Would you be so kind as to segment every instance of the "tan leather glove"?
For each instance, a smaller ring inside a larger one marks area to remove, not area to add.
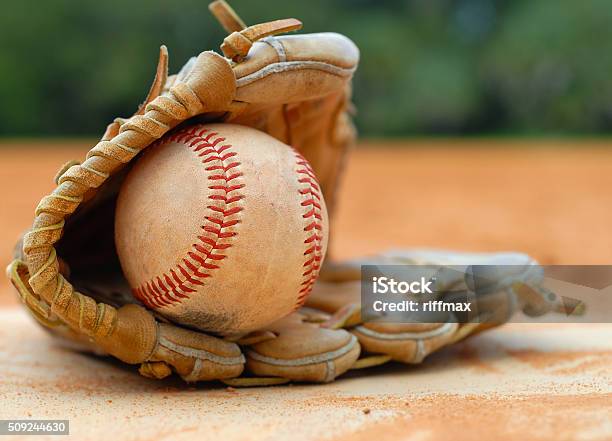
[[[228,384],[242,386],[276,384],[290,381],[329,382],[352,367],[360,355],[360,346],[355,336],[343,329],[329,329],[319,326],[327,317],[319,313],[303,309],[284,318],[264,328],[261,335],[249,336],[238,342],[243,348],[247,357],[245,377],[224,381]]]
[[[236,343],[182,328],[166,322],[141,306],[130,294],[118,262],[113,237],[114,206],[118,190],[135,156],[168,132],[185,122],[209,121],[231,122],[250,126],[268,133],[295,148],[307,156],[319,178],[328,207],[333,203],[333,195],[342,157],[355,138],[349,116],[350,82],[358,62],[359,51],[348,38],[334,33],[274,36],[301,28],[301,23],[293,18],[246,27],[226,3],[217,1],[210,8],[230,34],[221,46],[224,57],[212,51],[203,52],[188,61],[177,75],[167,76],[167,49],[162,46],[155,78],[145,101],[132,117],[117,119],[108,126],[102,138],[81,162],[71,161],[60,170],[56,179],[57,187],[38,204],[32,228],[26,232],[8,272],[25,305],[41,324],[66,341],[81,348],[109,354],[127,363],[139,365],[143,375],[160,379],[174,371],[188,381],[234,378],[240,375],[246,361]],[[287,379],[318,381],[329,381],[344,372],[358,355],[358,344],[353,344],[341,360],[334,355],[352,339],[345,331],[318,330],[301,322],[294,317],[272,327],[277,343],[297,333],[324,339],[324,343],[304,352],[299,348],[277,356],[262,342],[249,349],[262,354],[260,361],[250,363],[252,372],[268,375],[272,372],[264,366],[278,364],[281,358],[288,357],[277,373]],[[335,364],[333,371],[317,365]]]
[[[367,367],[392,360],[411,364],[420,362],[430,353],[474,334],[506,322],[517,312],[521,311],[530,316],[538,316],[551,312],[565,313],[565,306],[559,297],[542,287],[543,269],[529,256],[518,253],[462,253],[446,251],[416,250],[412,251],[394,251],[374,257],[328,264],[322,272],[320,278],[307,302],[305,307],[331,314],[323,326],[333,329],[345,328],[357,337],[362,348],[362,358],[357,361],[355,367]],[[458,296],[464,300],[467,294],[475,309],[468,317],[458,317],[450,312],[437,316],[435,323],[431,323],[425,315],[420,322],[417,317],[409,323],[365,322],[361,316],[361,296],[360,281],[362,265],[419,265],[413,269],[417,275],[428,273],[436,278],[435,299],[451,300]],[[474,275],[469,268],[474,265],[489,273]]]

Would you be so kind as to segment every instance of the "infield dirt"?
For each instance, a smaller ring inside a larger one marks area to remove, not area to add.
[[[22,312],[6,279],[0,280],[0,395],[0,418],[69,418],[74,439],[192,439],[261,440],[266,439],[397,440],[493,439],[549,440],[583,439],[602,440],[612,439],[612,324],[511,324],[489,332],[433,355],[420,366],[391,365],[364,372],[355,372],[329,385],[301,385],[239,390],[209,384],[186,386],[178,380],[155,382],[139,377],[134,369],[109,360],[70,353],[59,347]],[[610,229],[612,222],[612,152],[604,141],[492,141],[416,140],[397,144],[366,143],[354,153],[348,163],[333,227],[332,252],[335,258],[354,257],[391,248],[442,248],[470,251],[522,250],[546,264],[611,264]],[[82,159],[91,142],[7,143],[0,146],[0,195],[3,205],[0,227],[0,264],[7,265],[16,237],[30,224],[37,201],[53,188],[53,175],[69,159]]]

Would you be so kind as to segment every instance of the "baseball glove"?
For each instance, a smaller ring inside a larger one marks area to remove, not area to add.
[[[166,321],[139,305],[130,294],[118,261],[113,238],[114,205],[119,187],[137,154],[176,127],[197,122],[228,122],[250,126],[270,134],[306,155],[317,174],[328,206],[332,205],[341,159],[356,137],[349,117],[350,81],[359,59],[358,50],[348,38],[334,33],[276,36],[302,27],[298,20],[286,19],[246,27],[225,1],[216,1],[209,7],[229,34],[221,46],[224,57],[210,50],[190,59],[176,75],[168,76],[166,47],[161,48],[156,75],[146,99],[132,117],[116,119],[108,126],[100,142],[91,149],[82,163],[69,162],[56,174],[57,187],[38,204],[32,228],[25,233],[8,272],[24,303],[38,321],[55,335],[83,349],[111,355],[127,363],[140,365],[140,374],[160,379],[175,372],[188,381],[235,378],[243,372],[245,359],[238,344],[252,344],[275,337],[274,329],[246,336],[237,336],[231,341],[180,327]],[[295,345],[283,355],[293,357],[281,379],[266,380],[271,383],[285,380],[328,381],[347,370],[359,356],[359,346],[351,334],[343,330],[328,330],[306,323],[299,314],[286,320],[278,332],[285,336],[299,334],[311,344]]]
[[[229,384],[245,386],[299,381],[328,382],[352,368],[370,366],[392,360],[414,363],[433,351],[503,321],[516,309],[541,312],[552,308],[544,292],[536,288],[540,283],[534,262],[522,255],[523,271],[505,275],[487,287],[481,312],[492,313],[488,300],[505,295],[507,307],[497,321],[483,323],[480,315],[461,325],[451,319],[438,323],[387,324],[363,323],[359,313],[359,292],[351,281],[358,279],[360,261],[326,265],[321,274],[327,281],[316,286],[307,307],[254,333],[222,338],[177,326],[140,305],[132,296],[119,265],[113,235],[115,202],[119,187],[138,154],[168,132],[195,122],[228,122],[250,126],[267,133],[300,151],[313,167],[331,215],[344,156],[356,139],[350,116],[350,81],[358,63],[359,51],[347,37],[331,33],[280,36],[276,35],[301,28],[301,23],[293,18],[246,27],[226,3],[217,0],[209,8],[229,33],[221,46],[224,57],[208,50],[189,60],[176,75],[167,76],[167,50],[162,46],[155,78],[145,101],[133,116],[114,120],[82,163],[71,161],[61,168],[56,177],[57,187],[39,202],[32,227],[17,246],[8,274],[28,310],[41,325],[75,348],[113,356],[126,363],[138,365],[141,375],[161,379],[175,372],[187,381],[221,379]],[[382,256],[376,263],[427,263],[439,269],[450,261],[497,261],[495,256],[414,253]],[[464,279],[455,275],[447,284],[456,287]]]

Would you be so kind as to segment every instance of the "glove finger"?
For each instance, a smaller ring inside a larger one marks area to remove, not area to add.
[[[419,363],[428,355],[446,345],[451,344],[475,331],[472,327],[465,327],[465,332],[459,331],[464,329],[464,325],[457,324],[455,320],[449,314],[441,318],[441,322],[437,323],[416,322],[412,323],[387,323],[375,322],[365,323],[361,321],[359,308],[360,294],[360,282],[333,283],[317,282],[307,303],[307,307],[324,311],[332,316],[321,326],[334,329],[337,325],[347,329],[356,336],[363,350],[362,356],[353,368],[368,367],[384,363],[391,360],[412,364]]]
[[[304,321],[305,316],[299,313],[294,313],[265,328],[276,334],[276,338],[252,345],[246,351],[248,371],[256,376],[273,377],[279,377],[296,381],[319,382],[327,382],[331,381],[351,368],[359,356],[360,347],[355,336],[344,330],[325,329],[313,324]]]
[[[190,382],[231,378],[239,376],[243,371],[245,359],[237,344],[198,332],[181,328],[168,324],[158,323],[159,333],[158,342],[150,361],[157,362],[164,362],[169,365],[186,381]],[[156,373],[165,374],[170,373],[159,365],[146,364],[141,370],[141,374],[160,378]]]
[[[383,323],[367,323],[355,327],[350,330],[358,339],[364,351],[371,354],[379,354],[388,355],[393,360],[410,364],[420,363],[428,355],[446,345],[455,341],[454,337],[460,326],[456,323],[448,322],[446,323],[415,323],[405,324]]]

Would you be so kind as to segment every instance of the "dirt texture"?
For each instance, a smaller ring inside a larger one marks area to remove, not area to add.
[[[154,440],[276,440],[468,440],[472,439],[521,440],[612,440],[612,324],[510,324],[433,354],[420,366],[389,365],[365,371],[356,371],[328,385],[297,385],[252,389],[233,389],[214,384],[187,385],[175,379],[158,382],[139,377],[135,369],[107,359],[83,355],[62,349],[21,310],[6,279],[0,283],[0,418],[53,418],[70,419],[72,439]],[[612,186],[612,153],[603,142],[413,140],[396,144],[366,143],[350,157],[334,224],[332,248],[336,258],[354,257],[391,248],[432,247],[471,251],[515,250],[528,253],[547,264],[610,264],[612,251],[608,238],[612,217],[609,190]],[[53,176],[64,161],[83,158],[90,142],[5,143],[0,146],[0,195],[4,204],[0,221],[0,264],[8,264],[16,237],[30,224],[38,199],[53,188]]]

